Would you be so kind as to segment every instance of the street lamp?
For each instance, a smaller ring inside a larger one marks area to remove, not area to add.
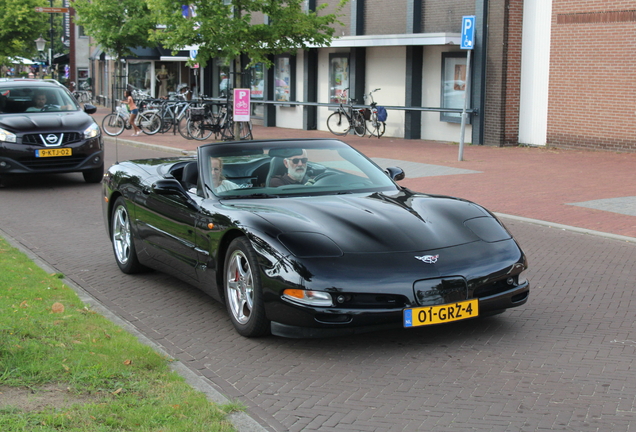
[[[47,41],[40,36],[39,38],[35,40],[36,46],[38,51],[43,52],[45,48]],[[49,66],[51,66],[51,50],[49,50]]]

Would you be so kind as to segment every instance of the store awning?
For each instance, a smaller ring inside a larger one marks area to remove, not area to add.
[[[367,47],[405,46],[419,46],[460,45],[462,36],[458,33],[415,33],[413,34],[373,35],[367,35],[345,36],[334,38],[329,47],[336,48]],[[315,48],[318,46],[307,46],[311,48]]]

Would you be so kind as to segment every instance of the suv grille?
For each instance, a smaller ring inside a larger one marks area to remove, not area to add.
[[[43,146],[47,144],[50,146],[63,145],[80,141],[82,137],[80,133],[76,132],[64,132],[62,133],[53,133],[31,134],[24,135],[22,139],[23,144],[38,145]],[[56,140],[50,140],[47,138],[55,136]]]

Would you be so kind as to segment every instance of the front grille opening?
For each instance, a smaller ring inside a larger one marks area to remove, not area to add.
[[[49,135],[55,135],[57,138],[56,145],[64,145],[76,142],[81,141],[82,137],[81,133],[75,132],[64,132],[62,133],[48,133],[28,134],[24,135],[22,139],[22,143],[32,145],[45,146],[46,138]],[[60,143],[60,136],[63,136]]]
[[[404,296],[387,294],[371,294],[347,293],[334,295],[336,307],[368,309],[384,309],[403,308],[407,306],[408,301]]]
[[[518,279],[519,277],[515,276],[511,278],[513,283],[509,283],[507,278],[496,281],[491,282],[480,286],[474,290],[474,297],[479,298],[486,297],[504,292],[516,287],[519,286]]]
[[[335,314],[317,313],[314,318],[317,322],[331,324],[335,323],[340,324],[348,323],[352,321],[352,317],[347,314]]]

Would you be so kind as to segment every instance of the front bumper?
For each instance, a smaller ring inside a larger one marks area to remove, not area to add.
[[[104,165],[104,148],[101,136],[80,141],[55,148],[71,148],[72,156],[42,157],[36,157],[36,151],[45,148],[38,146],[1,142],[0,147],[0,175],[9,174],[65,173],[87,171]]]

